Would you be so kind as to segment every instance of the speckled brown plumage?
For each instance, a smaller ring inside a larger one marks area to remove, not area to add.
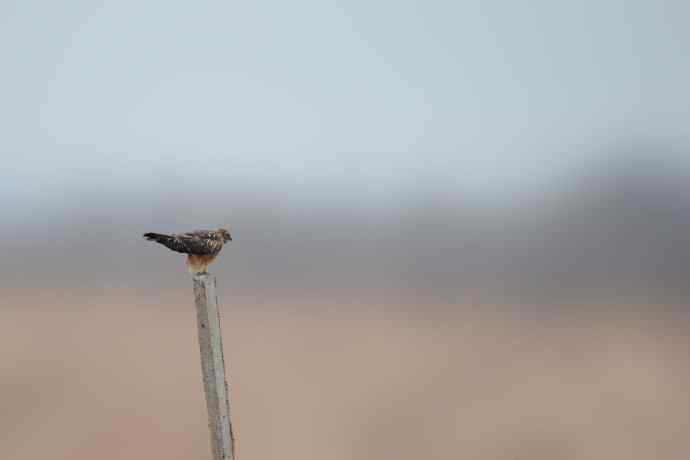
[[[159,243],[174,251],[186,254],[188,254],[187,262],[188,270],[192,273],[206,273],[209,262],[212,262],[221,250],[224,244],[232,240],[230,233],[225,229],[221,228],[217,230],[198,230],[190,232],[178,234],[172,234],[146,233],[143,235],[145,239]]]

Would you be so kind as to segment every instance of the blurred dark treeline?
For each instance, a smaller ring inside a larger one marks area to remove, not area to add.
[[[182,258],[142,240],[144,231],[185,231],[193,228],[229,225],[235,239],[214,270],[226,277],[236,294],[257,300],[264,298],[380,297],[400,303],[451,305],[473,302],[542,303],[551,304],[596,301],[668,305],[687,310],[690,287],[690,183],[683,167],[649,146],[622,149],[568,172],[559,181],[519,199],[483,200],[464,196],[448,184],[410,186],[388,199],[368,198],[366,186],[354,190],[309,192],[308,187],[291,192],[246,186],[242,181],[203,180],[191,177],[165,183],[127,184],[126,178],[114,185],[79,187],[31,201],[12,195],[5,220],[1,223],[2,243],[1,288],[19,288],[35,281],[48,288],[75,286],[103,289],[148,289],[173,276],[180,280],[185,276]]]

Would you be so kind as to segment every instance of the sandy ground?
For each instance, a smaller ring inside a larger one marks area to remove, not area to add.
[[[370,459],[613,460],[690,459],[690,333],[684,326],[644,321],[581,322],[568,324],[509,321],[476,313],[431,321],[400,313],[342,314],[343,309],[333,305],[320,314],[294,313],[244,305],[223,309],[226,357],[231,375],[231,399],[239,459]],[[0,309],[0,458],[5,460],[66,459],[210,459],[210,454],[197,350],[195,318],[191,305],[159,306],[97,302],[87,306],[61,306],[51,302],[33,308],[8,304]]]

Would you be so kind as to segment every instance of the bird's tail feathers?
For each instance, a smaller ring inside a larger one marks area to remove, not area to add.
[[[150,233],[146,233],[142,236],[149,241],[155,241],[161,243],[170,239],[171,237],[172,236],[157,233],[153,233],[149,232]]]

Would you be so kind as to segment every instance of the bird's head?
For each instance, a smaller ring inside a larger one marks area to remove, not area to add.
[[[232,238],[228,230],[224,229],[225,228],[221,228],[217,230],[218,234],[220,234],[224,242],[227,242],[232,241]]]

